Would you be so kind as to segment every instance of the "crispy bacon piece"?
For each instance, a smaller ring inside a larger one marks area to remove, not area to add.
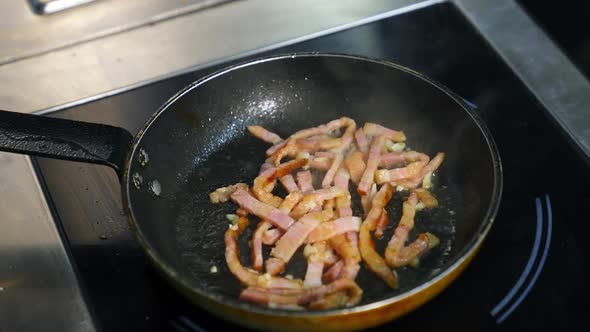
[[[428,163],[431,159],[426,154],[414,151],[406,151],[402,152],[392,152],[381,155],[381,161],[379,166],[384,167],[400,166],[406,163],[410,163],[420,161]]]
[[[290,215],[295,219],[298,219],[310,211],[312,211],[317,207],[321,208],[323,202],[332,199],[344,196],[348,196],[351,194],[349,192],[340,188],[336,187],[332,187],[325,189],[321,189],[315,190],[306,194],[293,210]]]
[[[295,192],[300,190],[293,177],[290,173],[280,178],[279,180],[286,190],[290,193]]]
[[[283,141],[276,144],[275,144],[268,149],[266,151],[266,156],[268,156],[269,157],[273,155],[278,151],[286,146],[287,142],[288,141]]]
[[[256,197],[262,202],[270,205],[274,207],[278,207],[282,201],[281,197],[276,196],[271,193],[273,189],[277,179],[287,175],[293,171],[308,164],[308,159],[300,159],[298,160],[293,160],[286,163],[282,164],[277,167],[266,170],[255,179],[253,184],[252,191]]]
[[[286,265],[285,262],[278,258],[270,257],[272,258],[267,259],[265,263],[265,265],[267,273],[273,276],[277,275],[285,270]]]
[[[366,122],[363,129],[365,134],[369,136],[383,136],[392,140],[396,142],[402,142],[406,140],[406,136],[402,131],[398,131],[387,128],[382,126],[378,124]]]
[[[324,243],[307,244],[304,249],[304,255],[307,259],[308,263],[306,273],[304,279],[304,288],[310,288],[317,287],[322,285],[322,275],[325,264],[325,258],[326,244]]]
[[[416,177],[407,180],[395,181],[395,184],[402,187],[406,189],[410,189],[417,188],[422,182],[424,178],[429,172],[433,172],[440,167],[444,159],[445,153],[439,152],[420,172]]]
[[[325,157],[314,157],[310,160],[310,164],[309,164],[312,169],[316,169],[322,171],[326,171],[331,167],[332,163],[331,158]]]
[[[369,141],[365,134],[364,130],[360,127],[355,133],[355,137],[357,145],[359,149],[362,154],[367,153],[369,148]]]
[[[339,217],[343,217],[352,216],[351,199],[350,195],[345,195],[347,196],[338,197],[335,202],[336,204],[337,213]],[[349,190],[348,187],[350,176],[346,168],[340,168],[337,172],[334,180],[335,186],[347,191]]]
[[[382,279],[392,288],[396,289],[398,286],[397,276],[387,265],[385,261],[376,251],[371,236],[371,232],[374,231],[377,222],[383,211],[385,206],[392,196],[392,187],[388,184],[384,184],[374,197],[371,204],[371,209],[367,217],[363,222],[359,234],[359,246],[361,255],[370,270]]]
[[[333,160],[331,166],[326,173],[324,178],[322,182],[322,188],[328,188],[331,186],[337,171],[340,167],[341,164],[343,160],[343,155],[341,154],[337,154]]]
[[[362,296],[362,289],[353,281],[349,279],[339,279],[331,283],[313,288],[305,289],[296,291],[288,290],[276,290],[253,287],[249,287],[242,291],[239,299],[264,305],[275,304],[290,304],[305,305],[318,300],[330,294],[342,291],[346,291],[347,299],[343,305],[348,307],[353,306],[359,303]]]
[[[273,277],[269,275],[259,275],[256,271],[245,268],[242,266],[239,260],[239,251],[237,243],[237,238],[247,226],[249,222],[247,218],[241,216],[236,223],[228,228],[225,233],[225,256],[228,267],[234,276],[236,276],[240,282],[248,286],[267,288],[298,289],[301,289],[302,285],[301,280],[294,280],[278,277]]]
[[[351,153],[345,158],[344,163],[350,175],[350,177],[353,183],[358,184],[360,181],[366,168],[366,166],[363,153],[359,151],[356,151]]]
[[[293,156],[297,151],[297,140],[311,137],[317,135],[328,134],[337,129],[342,127],[349,126],[351,122],[355,122],[352,119],[344,117],[336,120],[331,121],[325,125],[321,125],[317,127],[304,129],[297,132],[289,137],[286,141],[285,145],[277,149],[270,154],[273,156],[273,162],[275,165],[279,165],[282,159],[286,156]]]
[[[325,283],[329,283],[339,278],[342,272],[344,266],[344,262],[343,260],[339,260],[331,266],[323,275],[322,280]]]
[[[289,228],[293,224],[294,220],[288,215],[275,208],[270,205],[263,203],[259,201],[244,190],[238,189],[231,195],[231,199],[239,205],[249,213],[257,216],[272,223],[275,226],[285,230]]]
[[[369,156],[367,161],[367,165],[357,189],[358,193],[362,196],[366,196],[368,194],[371,187],[374,182],[375,174],[380,160],[381,150],[384,144],[385,140],[384,136],[378,136],[372,143],[369,152]]]
[[[271,251],[271,256],[282,259],[286,263],[289,261],[297,249],[302,245],[309,234],[322,222],[326,220],[326,218],[324,214],[320,212],[313,212],[305,215],[289,228],[281,238],[276,242],[275,246]]]
[[[306,240],[307,243],[311,243],[328,240],[334,236],[352,231],[360,231],[361,219],[358,217],[344,217],[332,221],[328,221],[321,224],[317,227],[309,235]]]
[[[371,188],[369,195],[365,196],[361,196],[361,205],[366,216],[368,214],[371,207],[371,204],[372,200],[377,192],[377,185],[374,183]]]
[[[304,170],[306,171],[301,171],[297,172],[296,176],[297,178],[297,182],[302,192],[306,193],[314,190],[312,182],[312,176],[310,171],[308,170]]]
[[[341,154],[342,153],[348,149],[351,145],[354,139],[354,136],[356,128],[356,122],[353,120],[349,118],[343,118],[343,124],[347,126],[347,128],[341,138],[340,137],[341,142],[340,146],[333,149],[333,151],[334,151]]]
[[[385,258],[388,265],[393,268],[396,268],[410,264],[431,248],[438,245],[439,241],[437,237],[430,233],[422,233],[413,243],[406,247],[405,243],[408,238],[409,233],[413,228],[417,201],[418,201],[416,193],[411,193],[403,204],[403,212],[402,217],[392,237],[387,246],[385,253]]]
[[[327,150],[339,147],[341,144],[341,138],[309,138],[307,139],[303,139],[296,142],[296,146],[299,152],[300,151],[312,152],[320,150]]]
[[[247,128],[251,134],[260,139],[268,143],[275,144],[282,142],[282,138],[278,135],[260,126],[254,125],[256,126],[248,126],[248,128]]]
[[[232,193],[239,189],[246,190],[250,189],[246,183],[237,183],[229,186],[216,189],[215,191],[209,194],[209,196],[211,203],[221,203],[229,201],[230,197]]]
[[[266,245],[273,245],[284,233],[284,232],[277,228],[273,228],[266,231],[264,233],[262,237],[262,243]]]
[[[378,184],[382,184],[387,182],[391,182],[408,179],[412,178],[418,175],[426,165],[428,162],[420,161],[410,163],[407,167],[398,168],[387,170],[388,169],[377,170],[375,174],[375,180]]]
[[[374,234],[376,238],[382,238],[384,233],[385,228],[386,228],[389,223],[389,216],[386,210],[383,210],[383,211],[376,225]]]
[[[423,188],[417,188],[419,189],[414,189],[413,192],[417,194],[418,200],[422,202],[426,208],[433,208],[438,206],[439,205],[437,199],[427,190]]]
[[[267,221],[261,221],[258,225],[253,235],[251,244],[252,254],[252,268],[258,271],[262,270],[264,260],[262,253],[262,238],[265,231],[272,227],[271,223]]]

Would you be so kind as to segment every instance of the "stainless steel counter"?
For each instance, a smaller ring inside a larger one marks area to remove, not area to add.
[[[0,49],[0,108],[23,112],[44,112],[63,105],[80,103],[187,70],[291,43],[442,1],[395,0],[377,0],[369,2],[350,0],[316,1],[312,0],[280,1],[247,0],[228,3],[198,11],[183,9],[178,14],[152,19],[151,24],[140,23],[99,33],[88,39],[85,35],[65,34],[61,39],[58,31],[51,43],[26,42],[13,49]],[[3,225],[0,240],[0,331],[27,330],[95,330],[96,326],[87,308],[64,246],[30,165],[29,157],[1,153],[0,158],[0,216]],[[455,4],[472,22],[562,126],[582,152],[590,154],[589,114],[585,110],[590,108],[590,85],[560,51],[512,0],[455,0]],[[66,16],[71,20],[85,21],[81,14],[92,8],[93,4],[70,11]],[[105,8],[117,0],[95,2]],[[9,39],[14,38],[0,33],[0,41]],[[48,21],[60,24],[58,15]],[[170,2],[152,0],[160,4]]]

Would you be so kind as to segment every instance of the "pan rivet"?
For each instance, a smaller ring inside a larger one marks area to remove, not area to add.
[[[150,193],[151,193],[155,196],[159,196],[161,193],[161,186],[159,182],[160,181],[154,180],[148,183]]]
[[[143,179],[141,175],[139,173],[135,172],[132,177],[133,183],[136,188],[136,189],[140,189],[141,185],[142,185]]]
[[[142,167],[145,167],[149,161],[149,156],[143,147],[139,149],[138,160],[139,162]]]

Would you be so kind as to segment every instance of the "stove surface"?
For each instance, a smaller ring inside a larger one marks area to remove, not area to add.
[[[590,201],[588,168],[538,102],[452,4],[442,3],[256,55],[304,51],[349,53],[390,60],[424,73],[444,84],[474,105],[490,129],[499,148],[504,170],[504,189],[501,206],[493,228],[476,258],[461,276],[443,293],[411,314],[376,329],[385,331],[394,328],[426,330],[435,328],[465,330],[552,331],[558,328],[580,329],[585,321],[582,303],[588,293],[588,274],[584,255],[589,249],[587,238]],[[68,246],[88,302],[99,328],[109,331],[126,330],[160,331],[165,330],[192,331],[214,330],[222,326],[234,326],[191,305],[164,281],[150,265],[134,238],[121,206],[119,185],[115,173],[106,167],[38,158],[36,165],[63,236]],[[187,84],[218,68],[217,66],[185,74],[86,104],[53,113],[53,116],[122,126],[134,133],[162,103]]]

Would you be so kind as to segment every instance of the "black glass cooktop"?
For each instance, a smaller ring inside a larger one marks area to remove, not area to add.
[[[439,329],[448,330],[553,331],[559,328],[581,329],[585,321],[585,303],[589,275],[585,260],[589,247],[587,238],[590,201],[588,168],[547,115],[543,108],[482,38],[451,4],[439,4],[268,52],[319,51],[356,54],[389,60],[425,73],[446,85],[474,105],[490,129],[499,147],[504,169],[504,191],[501,206],[491,233],[476,258],[463,274],[443,293],[413,313],[377,329],[382,331]],[[38,158],[37,167],[98,327],[106,331],[213,331],[222,326],[235,327],[192,306],[163,280],[149,264],[132,235],[121,207],[119,186],[115,173],[105,167]],[[82,105],[56,112],[54,116],[115,125],[136,132],[156,108],[181,88],[215,69],[207,68],[168,79]]]

